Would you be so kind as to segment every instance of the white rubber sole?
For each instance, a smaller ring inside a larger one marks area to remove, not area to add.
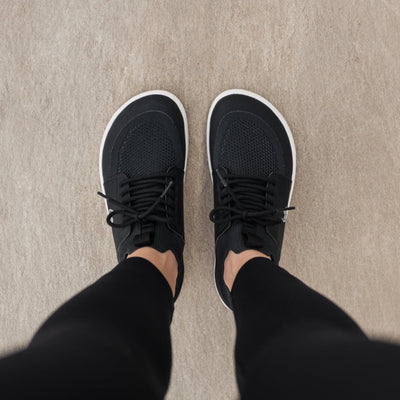
[[[175,102],[179,109],[182,115],[184,123],[185,141],[185,155],[184,172],[186,172],[187,161],[188,153],[188,143],[189,139],[188,132],[188,125],[186,113],[183,105],[179,99],[173,94],[167,91],[161,90],[151,90],[139,94],[131,98],[127,101],[115,112],[110,120],[107,125],[102,138],[99,154],[99,170],[102,192],[105,193],[104,184],[104,180],[102,168],[102,162],[104,147],[105,142],[108,134],[115,120],[126,107],[135,101],[147,96],[156,95],[161,95],[169,98]],[[108,213],[107,201],[105,199],[106,208]]]
[[[291,179],[292,183],[288,201],[288,207],[290,203],[294,187],[295,178],[296,170],[296,151],[293,136],[289,126],[287,122],[279,111],[267,100],[261,96],[257,94],[247,90],[239,89],[231,89],[223,92],[218,95],[214,100],[210,107],[208,115],[207,124],[207,149],[208,161],[211,179],[213,181],[211,160],[210,147],[210,126],[211,116],[217,103],[225,97],[236,94],[241,95],[247,96],[255,99],[266,105],[267,107],[271,109],[278,118],[284,127],[287,133],[291,148],[292,154],[292,158],[293,170]],[[230,309],[225,303],[221,297],[217,288],[215,276],[216,261],[214,258],[214,282],[216,289],[221,301],[226,308]]]

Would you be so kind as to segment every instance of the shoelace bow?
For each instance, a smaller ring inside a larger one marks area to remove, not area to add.
[[[216,173],[222,186],[221,197],[222,205],[214,208],[210,214],[211,221],[215,223],[237,220],[241,220],[250,224],[273,225],[283,221],[282,215],[285,211],[294,210],[296,207],[288,207],[277,209],[272,207],[272,203],[268,198],[274,196],[274,191],[275,183],[266,178],[260,178],[231,175],[222,176],[221,171],[217,168]]]
[[[111,211],[108,215],[106,220],[109,225],[116,228],[122,228],[138,222],[146,223],[151,222],[168,222],[173,215],[174,211],[174,205],[173,196],[174,192],[173,183],[173,177],[167,174],[164,174],[153,177],[139,178],[125,178],[120,184],[122,201],[118,201],[100,192],[96,193],[109,201],[109,204],[118,208]],[[112,218],[117,215],[122,215],[124,220],[120,223],[115,223]]]

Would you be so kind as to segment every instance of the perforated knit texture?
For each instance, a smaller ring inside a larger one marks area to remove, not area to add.
[[[243,119],[237,119],[226,129],[221,146],[221,150],[219,158],[219,165],[225,167],[230,173],[242,175],[261,176],[267,175],[272,172],[278,172],[278,163],[276,154],[271,143],[262,128],[254,122]]]
[[[118,171],[120,173],[124,173],[129,177],[142,177],[165,172],[170,167],[175,164],[175,154],[173,145],[164,127],[159,122],[148,119],[142,119],[133,122],[128,131],[120,148]]]

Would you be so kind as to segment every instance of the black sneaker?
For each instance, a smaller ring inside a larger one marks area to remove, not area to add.
[[[176,286],[175,299],[178,297],[183,279],[183,258],[184,236],[183,209],[183,186],[187,157],[188,135],[186,115],[182,104],[173,94],[163,91],[150,91],[135,96],[120,107],[108,124],[103,137],[99,157],[100,180],[104,194],[98,193],[105,198],[108,215],[107,222],[112,228],[118,261],[120,262],[136,249],[146,246],[152,247],[161,252],[172,250],[178,262],[178,276]]]
[[[230,249],[237,253],[247,249],[256,249],[271,257],[274,263],[279,263],[285,223],[290,202],[294,184],[296,160],[294,143],[290,129],[281,114],[263,97],[245,90],[228,90],[219,95],[214,101],[209,112],[207,130],[208,160],[214,188],[214,208],[209,217],[215,224],[215,243],[216,247],[215,274],[216,287],[223,303],[228,307],[233,308],[230,293],[224,282],[224,261]]]

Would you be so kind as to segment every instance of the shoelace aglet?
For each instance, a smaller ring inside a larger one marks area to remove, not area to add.
[[[221,174],[219,169],[216,169],[215,171],[220,180],[224,187],[227,187],[228,185],[226,181],[222,176],[222,174]]]
[[[287,207],[282,210],[283,211],[295,210],[295,206],[289,206],[291,207]]]
[[[166,187],[160,196],[160,198],[163,198],[166,194],[170,187],[172,186],[173,182],[172,180],[171,180]]]

